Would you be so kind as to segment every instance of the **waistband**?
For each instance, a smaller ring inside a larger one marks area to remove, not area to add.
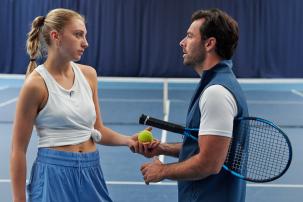
[[[38,154],[36,160],[36,162],[38,162],[46,164],[57,165],[69,167],[79,167],[80,164],[81,166],[82,167],[88,167],[99,166],[100,164],[100,160],[99,151],[97,150],[93,152],[84,153],[74,152],[69,152],[61,151],[45,148],[39,148],[38,150]]]

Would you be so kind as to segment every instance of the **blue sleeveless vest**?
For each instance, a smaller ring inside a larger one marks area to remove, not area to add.
[[[219,174],[210,176],[202,180],[190,181],[178,181],[178,194],[179,202],[245,202],[246,186],[246,182],[235,177],[222,168]],[[223,86],[231,92],[235,98],[237,104],[238,112],[237,117],[248,116],[248,110],[246,100],[243,92],[231,69],[232,65],[231,60],[223,60],[211,69],[203,72],[200,82],[192,99],[189,106],[186,122],[186,127],[191,128],[199,128],[201,116],[199,106],[199,100],[202,93],[209,86],[218,84]],[[190,138],[184,137],[182,149],[179,156],[179,162],[183,161],[198,153],[199,149],[198,142]],[[242,134],[237,134],[236,124],[234,124],[233,136],[240,135]]]

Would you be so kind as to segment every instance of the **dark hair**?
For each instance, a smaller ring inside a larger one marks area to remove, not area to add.
[[[192,22],[199,19],[205,19],[204,23],[203,23],[200,28],[201,40],[205,40],[211,37],[216,38],[216,53],[221,57],[225,59],[230,59],[232,56],[237,46],[239,35],[239,31],[237,22],[231,17],[226,13],[218,9],[211,9],[207,10],[200,10],[193,13],[191,20]]]
[[[31,29],[28,35],[27,44],[26,42],[27,52],[30,57],[30,60],[26,74],[28,76],[37,66],[36,62],[36,58],[41,55],[41,50],[42,42],[46,42],[46,45],[51,45],[50,35],[49,34],[51,30],[55,30],[62,33],[63,28],[69,23],[72,18],[77,18],[81,20],[85,21],[83,16],[76,12],[68,9],[59,8],[50,11],[46,16],[38,16],[33,20]]]

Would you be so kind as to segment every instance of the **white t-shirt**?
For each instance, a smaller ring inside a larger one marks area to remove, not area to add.
[[[199,106],[201,114],[201,117],[199,131],[199,135],[216,135],[221,136],[232,137],[233,125],[234,118],[237,114],[237,105],[234,96],[224,87],[220,85],[213,85],[205,89],[200,98],[199,102]]]

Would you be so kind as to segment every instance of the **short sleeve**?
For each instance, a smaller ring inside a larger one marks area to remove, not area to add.
[[[205,89],[200,98],[199,104],[201,115],[200,125],[199,130],[199,135],[217,135],[221,136],[232,137],[233,125],[234,118],[237,114],[237,105],[234,97],[229,90],[224,87],[220,85],[213,85]]]

